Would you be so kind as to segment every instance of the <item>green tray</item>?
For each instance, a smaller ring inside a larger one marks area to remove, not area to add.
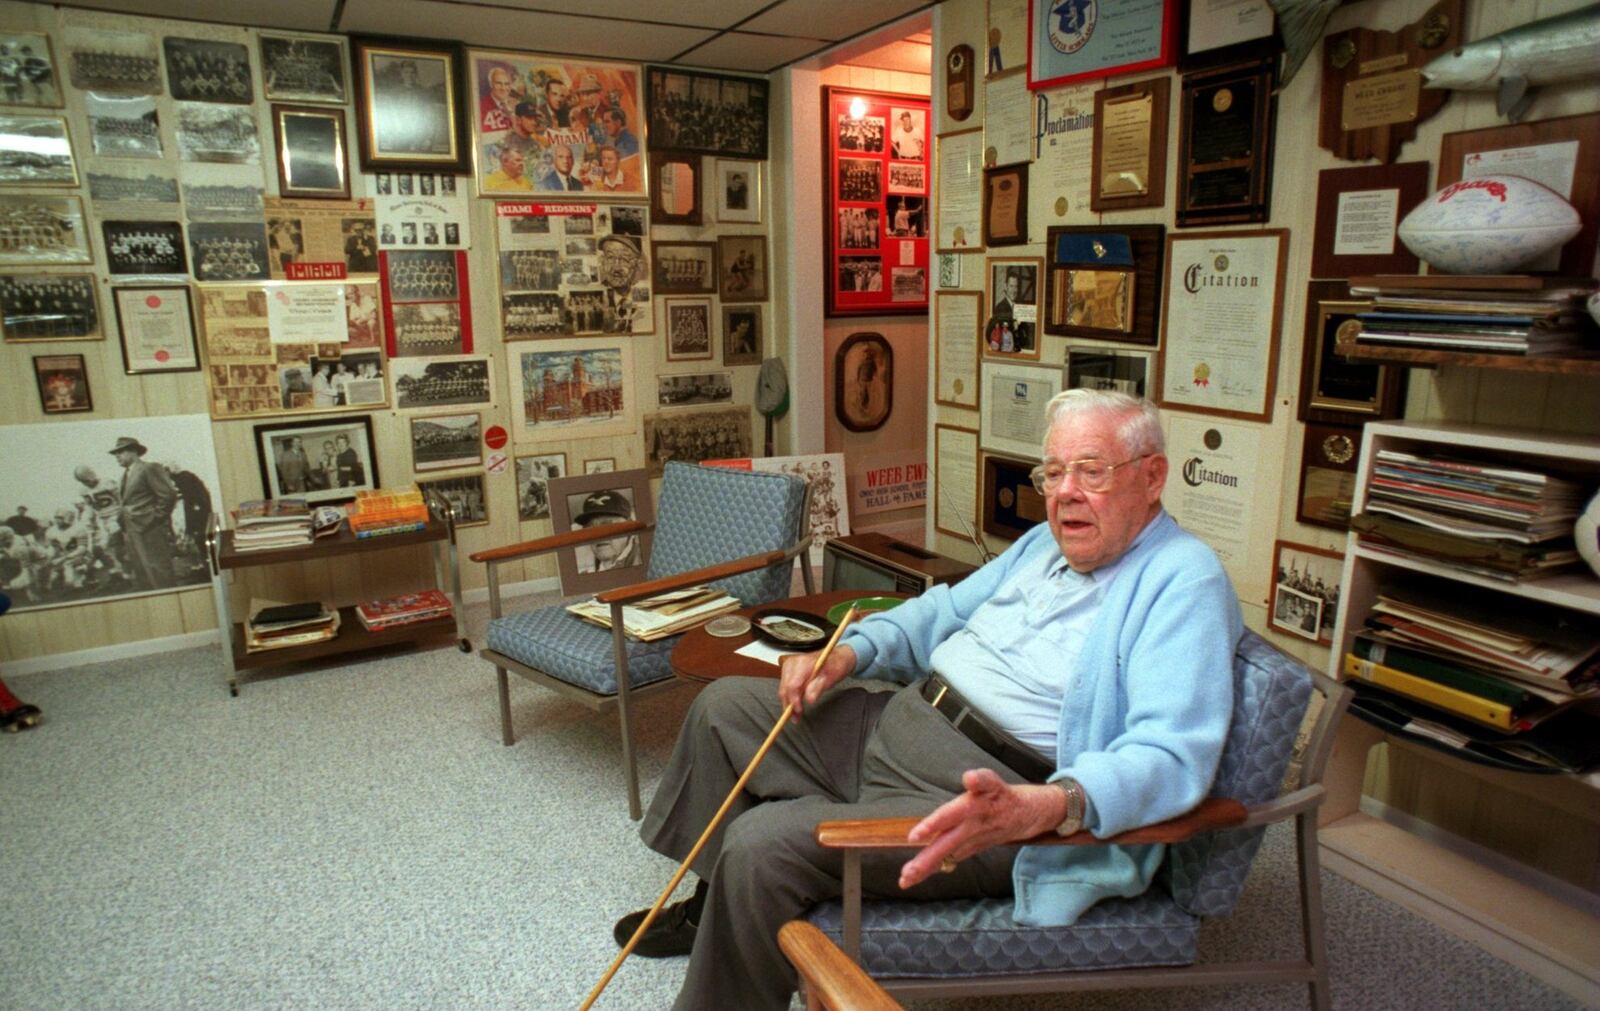
[[[861,616],[872,612],[889,610],[904,602],[903,598],[876,596],[867,596],[840,602],[828,610],[826,616],[828,621],[836,625],[843,620],[845,614],[852,605],[856,607]]]

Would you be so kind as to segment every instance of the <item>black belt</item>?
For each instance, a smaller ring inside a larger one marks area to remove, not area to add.
[[[1055,772],[1054,766],[1034,750],[990,723],[946,682],[936,674],[932,674],[921,685],[920,693],[925,700],[956,729],[982,750],[1031,783],[1044,783]]]

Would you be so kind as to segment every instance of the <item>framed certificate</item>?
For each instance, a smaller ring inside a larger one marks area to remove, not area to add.
[[[1045,429],[1045,408],[1049,400],[1061,389],[1062,369],[1058,366],[1025,365],[1020,363],[984,361],[981,365],[983,411],[980,416],[980,439],[982,448],[1036,461],[1040,457]]]
[[[1427,162],[1409,162],[1391,165],[1324,169],[1319,172],[1311,273],[1313,278],[1343,278],[1372,274],[1416,274],[1420,262],[1397,237],[1398,222],[1427,196],[1428,166]]]
[[[982,235],[982,209],[983,135],[981,127],[939,135],[936,144],[937,153],[936,250],[942,252],[980,252],[984,247]]]
[[[978,379],[979,338],[983,295],[979,292],[956,291],[935,293],[935,316],[937,327],[935,402],[955,407],[978,408],[980,403],[980,389]]]
[[[1107,3],[1102,0],[1029,0],[1028,87],[1037,90],[1083,79],[1097,78],[1171,65],[1175,60],[1178,0],[1142,0],[1138,2]]]
[[[135,374],[197,371],[201,368],[191,293],[188,285],[136,286],[114,286],[112,293],[126,374]]]

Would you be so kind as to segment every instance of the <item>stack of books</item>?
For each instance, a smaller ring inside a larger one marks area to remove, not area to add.
[[[1354,345],[1385,345],[1476,353],[1524,355],[1567,355],[1600,350],[1600,332],[1583,305],[1597,283],[1592,279],[1571,279],[1518,276],[1479,277],[1387,275],[1352,279],[1351,296],[1373,300],[1373,310],[1358,314],[1360,326]]]
[[[742,605],[737,599],[717,589],[705,586],[697,586],[668,592],[622,607],[624,634],[639,641],[652,641],[676,635],[713,618],[739,609]],[[579,618],[608,629],[612,627],[610,606],[593,599],[569,605],[566,609]]]
[[[235,550],[242,552],[289,549],[310,544],[314,540],[312,516],[305,500],[300,498],[269,500],[249,500],[241,503],[234,515],[233,543]]]
[[[1383,448],[1375,454],[1363,511],[1351,521],[1367,546],[1407,557],[1421,558],[1491,578],[1517,582],[1576,565],[1579,560],[1573,539],[1573,527],[1590,491],[1570,480],[1535,470],[1436,455],[1421,455]]]
[[[309,645],[337,637],[340,621],[338,611],[318,601],[284,604],[252,598],[245,628],[245,648],[247,653]]]
[[[415,484],[400,489],[357,492],[355,501],[348,508],[348,520],[351,531],[358,539],[420,530],[425,528],[429,518],[429,511],[421,491]]]
[[[438,589],[408,593],[358,604],[355,608],[356,617],[369,632],[429,621],[450,616],[453,610],[449,599]]]

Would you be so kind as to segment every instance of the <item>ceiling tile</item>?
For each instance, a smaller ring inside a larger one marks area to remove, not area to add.
[[[927,0],[785,0],[780,4],[738,27],[743,31],[810,37],[821,36],[831,41],[838,41],[893,20],[927,5]]]
[[[429,0],[349,0],[339,27],[347,32],[436,37],[447,34],[472,46],[617,58],[624,54],[628,62],[664,60],[711,37],[714,33],[705,29],[644,24],[555,13],[511,10]],[[440,31],[441,26],[449,26],[448,34]]]
[[[580,3],[564,4],[550,0],[495,0],[496,6],[507,6],[560,14],[582,14],[588,16],[723,29],[730,27],[770,5],[773,0],[717,0],[713,3],[706,0],[654,0],[648,4],[636,0],[584,0]]]
[[[765,72],[828,46],[827,40],[730,32],[719,36],[678,58],[675,62],[684,65],[709,68]]]
[[[206,0],[202,9],[192,0],[92,0],[94,9],[155,17],[175,18],[306,31],[327,32],[332,18],[336,0],[276,0],[268,5],[255,0]]]

